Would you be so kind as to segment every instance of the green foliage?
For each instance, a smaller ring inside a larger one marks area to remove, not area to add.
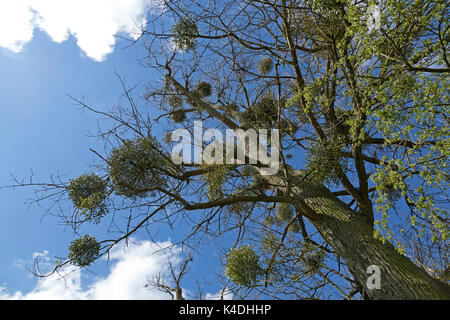
[[[304,110],[300,109],[297,109],[296,116],[297,116],[296,120],[298,120],[298,122],[304,125],[309,123],[309,120],[306,113],[305,114]]]
[[[196,22],[189,18],[181,18],[178,22],[173,25],[172,29],[172,33],[174,37],[174,43],[178,49],[182,50],[189,51],[194,49],[196,45],[196,38],[199,34],[198,29]]]
[[[79,209],[86,220],[98,223],[101,219],[108,211],[106,203],[107,193],[107,184],[102,178],[92,173],[90,174],[84,174],[75,179],[71,180],[67,187],[68,195],[75,207]]]
[[[395,203],[400,198],[402,193],[402,189],[406,189],[406,186],[402,180],[401,176],[397,172],[393,171],[383,174],[383,171],[379,171],[374,175],[373,180],[377,180],[377,190],[385,196],[386,196],[390,204]]]
[[[298,223],[297,222],[293,222],[295,223],[290,224],[288,230],[289,232],[294,233],[298,233],[300,231],[300,227]]]
[[[242,246],[242,247],[231,249],[228,253],[226,259],[225,271],[225,275],[235,283],[249,288],[253,286],[257,281],[262,271],[259,264],[259,258],[254,250],[251,246]]]
[[[122,145],[117,148],[112,150],[109,160],[109,172],[116,194],[132,198],[139,197],[143,197],[147,196],[153,187],[162,185],[165,178],[162,175],[162,171],[167,169],[167,162],[161,154],[159,149],[159,145],[153,137],[147,138],[139,138],[135,140],[125,140]]]
[[[256,173],[253,177],[252,186],[253,190],[259,192],[260,194],[264,194],[264,193],[269,187],[269,185],[266,179],[265,179],[258,173]]]
[[[181,123],[186,120],[186,111],[183,109],[179,109],[172,111],[170,114],[171,119],[176,123]]]
[[[207,170],[203,175],[203,179],[207,185],[207,195],[210,200],[215,200],[223,197],[223,187],[226,180],[227,175],[228,171],[228,165],[208,165],[203,162],[202,167]]]
[[[319,183],[338,183],[337,167],[346,168],[344,161],[342,150],[344,146],[343,140],[339,138],[326,141],[325,143],[317,142],[313,142],[307,155],[306,164],[309,174],[308,178]]]
[[[252,203],[246,202],[234,202],[228,206],[229,212],[235,215],[240,216],[248,215],[252,207]],[[232,192],[230,196],[232,197],[235,196],[248,196],[253,195],[250,190],[242,189],[243,190],[238,189],[238,190]]]
[[[165,144],[169,144],[173,141],[171,140],[172,138],[172,132],[166,132],[163,137],[163,141]]]
[[[283,230],[287,225],[293,219],[294,215],[294,209],[292,205],[288,203],[278,203],[276,210],[276,215],[270,215],[266,216],[264,223],[267,226],[274,226],[281,227]],[[300,227],[297,221],[293,221],[288,227],[288,231],[292,233],[296,233],[300,231]]]
[[[212,93],[212,88],[210,83],[203,81],[197,84],[195,91],[201,99],[202,98],[207,97],[211,95]]]
[[[381,213],[381,218],[376,224],[377,236],[394,242],[405,235],[397,234],[392,231],[393,222],[390,218],[391,210],[395,208],[396,200],[404,198],[410,209],[410,226],[401,226],[405,228],[412,227],[418,240],[425,236],[430,240],[430,247],[440,244],[446,246],[450,233],[447,223],[448,210],[441,204],[447,201],[449,181],[448,177],[448,164],[450,133],[447,119],[449,112],[450,94],[449,96],[450,81],[447,74],[436,74],[409,72],[400,66],[392,67],[391,80],[378,87],[375,96],[380,102],[381,107],[373,112],[376,127],[382,134],[386,142],[384,146],[387,150],[391,146],[402,145],[401,141],[414,141],[414,146],[407,149],[402,157],[391,159],[387,156],[382,159],[383,166],[379,167],[371,178],[377,189],[375,201],[377,211]],[[406,55],[419,57],[430,50],[430,44],[415,41],[416,46],[409,46]],[[407,14],[414,18],[416,24],[426,17],[419,16],[414,12],[408,12],[411,8],[402,8],[403,16]],[[368,42],[373,50],[387,50],[382,47],[382,42]],[[402,23],[408,25],[405,19],[411,19],[404,16]],[[398,39],[398,41],[408,43],[406,40]],[[429,145],[427,141],[435,141]]]
[[[291,80],[289,83],[289,91],[292,95],[296,95],[299,91],[298,82],[295,80]]]
[[[191,95],[192,94],[194,98],[188,97],[186,97],[186,100],[185,100],[188,105],[194,108],[197,108],[197,103],[195,98],[200,98],[196,90],[195,89],[191,91]]]
[[[171,95],[168,100],[168,105],[173,108],[178,108],[182,106],[183,102],[183,98],[181,96],[177,95]]]
[[[273,60],[267,57],[262,57],[258,64],[258,69],[260,73],[260,74],[265,75],[269,74],[272,71],[273,67]]]
[[[240,108],[239,108],[238,104],[234,103],[231,103],[226,106],[227,112],[232,114],[236,112],[239,112]]]
[[[278,112],[278,102],[271,93],[268,95],[264,96],[261,100],[256,103],[254,107],[254,114],[255,118],[260,120],[265,117],[269,118],[272,121],[276,121]]]
[[[292,81],[291,83],[290,81],[290,89],[292,96],[288,99],[286,100],[285,105],[286,108],[294,111],[295,117],[295,125],[296,123],[298,128],[298,126],[297,122],[303,125],[309,124],[309,120],[307,115],[305,111],[301,105],[301,97],[303,94],[306,98],[308,90],[307,92],[306,88],[304,91],[300,92],[298,90],[298,85],[296,81]],[[292,121],[289,122],[292,124]]]
[[[307,2],[310,4],[313,9],[314,10],[322,12],[322,11],[335,10],[342,6],[341,1],[337,0],[308,0]]]
[[[296,246],[295,255],[297,255],[296,260],[301,263],[301,267],[302,273],[306,275],[313,276],[318,273],[325,264],[326,254],[323,248],[311,242],[305,241],[300,242],[296,242]]]
[[[100,249],[100,245],[97,241],[95,237],[87,235],[84,236],[71,242],[71,244],[69,248],[69,252],[68,259],[71,260],[71,263],[77,266],[84,267],[88,266],[98,258],[99,253]]]
[[[279,203],[277,206],[277,215],[278,219],[285,222],[289,222],[293,217],[293,208],[291,204],[287,203]]]
[[[254,176],[256,173],[257,172],[255,168],[251,165],[244,165],[241,170],[241,174],[244,176]]]
[[[252,106],[245,110],[242,114],[244,118],[252,124],[257,127],[269,128],[276,122],[278,114],[278,102],[275,98],[273,94],[267,94],[258,101]],[[283,107],[284,102],[282,102]]]
[[[336,108],[335,111],[336,120],[337,124],[341,126],[344,130],[344,134],[346,134],[350,133],[351,129],[352,117],[352,112],[343,108]],[[336,127],[332,124],[332,128],[327,128],[327,129],[329,133],[334,132],[336,131]],[[345,135],[341,137],[341,138],[345,138]]]
[[[279,220],[275,217],[271,215],[267,215],[265,219],[264,224],[268,226],[272,226],[278,224],[279,222]]]
[[[273,232],[265,230],[267,231],[264,231],[261,240],[261,246],[265,253],[269,254],[273,252],[273,250],[275,250],[279,243],[280,242],[276,235]]]
[[[324,251],[320,250],[314,250],[312,251],[308,251],[303,254],[303,260],[304,264],[307,268],[307,273],[312,274],[314,274],[318,272],[324,266],[324,262],[325,256]]]

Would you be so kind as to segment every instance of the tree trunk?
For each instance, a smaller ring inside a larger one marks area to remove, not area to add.
[[[323,237],[345,261],[350,271],[357,282],[364,287],[364,293],[371,299],[450,299],[450,285],[434,278],[417,266],[409,259],[402,255],[388,242],[383,242],[373,237],[373,230],[363,214],[353,211],[326,188],[306,181],[301,181],[290,187],[291,196],[294,200],[294,205],[297,211],[302,213],[318,230]],[[367,281],[370,276],[367,269],[372,265],[379,266],[381,273],[380,289],[371,289],[367,287]],[[271,183],[275,179],[280,187],[280,180],[273,177]]]

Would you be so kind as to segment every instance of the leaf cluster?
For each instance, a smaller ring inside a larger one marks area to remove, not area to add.
[[[251,246],[240,246],[242,247],[231,249],[226,256],[225,275],[235,283],[247,287],[252,287],[256,282],[262,271],[259,264],[259,257]]]
[[[164,180],[162,172],[166,166],[167,161],[162,155],[159,149],[159,145],[153,137],[147,138],[139,138],[135,140],[125,140],[121,146],[112,150],[108,163],[109,165],[109,172],[116,194],[132,198],[139,197],[144,197],[148,195],[150,190],[154,187],[162,184]]]
[[[71,263],[77,266],[84,267],[88,266],[95,261],[99,254],[100,249],[100,245],[97,241],[95,237],[87,235],[84,236],[71,242],[71,244],[69,248],[69,252],[68,259],[71,260]]]
[[[75,179],[71,180],[68,185],[67,188],[69,198],[77,209],[81,210],[81,215],[83,215],[86,220],[93,221],[94,223],[98,223],[102,217],[108,213],[108,209],[106,204],[107,194],[107,184],[103,179],[95,174],[91,173],[92,174],[84,174]]]

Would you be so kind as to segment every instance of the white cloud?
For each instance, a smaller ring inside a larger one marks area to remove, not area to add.
[[[22,0],[2,0],[0,3],[0,46],[8,49],[16,53],[21,51],[24,45],[32,39],[33,33],[33,24],[32,26],[33,15],[27,3]]]
[[[0,0],[0,46],[15,52],[20,52],[26,43],[32,39],[34,29],[38,28],[47,33],[54,42],[63,42],[72,34],[77,40],[77,44],[87,56],[97,61],[103,61],[109,53],[113,51],[116,40],[114,35],[123,34],[136,38],[139,34],[139,29],[146,25],[146,15],[149,10],[161,5],[155,0],[30,0]]]
[[[11,293],[4,285],[0,284],[0,300],[104,300],[113,299],[117,300],[138,299],[154,300],[159,299],[170,299],[169,295],[151,287],[144,287],[148,280],[160,275],[162,280],[169,284],[172,283],[169,262],[175,266],[182,262],[182,253],[180,248],[176,247],[165,250],[160,249],[171,247],[172,243],[168,241],[155,243],[130,239],[127,246],[125,242],[117,244],[112,250],[109,257],[111,265],[109,272],[105,277],[99,277],[95,279],[88,285],[82,286],[85,271],[73,266],[66,267],[59,272],[48,277],[39,279],[34,289],[29,292],[18,291]],[[33,253],[33,259],[39,258],[41,268],[51,268],[51,260],[49,256],[49,251]],[[222,290],[215,293],[206,293],[205,300],[218,300],[222,298]],[[233,299],[233,295],[228,289],[223,296],[225,300]],[[187,288],[183,288],[183,292],[188,298],[192,296]]]
[[[172,244],[168,242],[153,244],[148,241],[134,243],[130,241],[128,247],[118,247],[111,252],[110,259],[119,261],[111,267],[111,271],[108,277],[96,280],[90,291],[90,298],[97,299],[168,299],[169,296],[154,289],[150,290],[144,287],[147,279],[153,277],[159,273],[170,282],[169,267],[169,260],[176,264],[180,262],[179,254],[181,253],[179,249],[171,249],[171,254],[168,250],[160,251],[161,248],[169,247]]]
[[[145,288],[146,281],[159,273],[170,284],[169,260],[176,264],[180,262],[180,249],[176,248],[160,251],[160,249],[170,246],[171,242],[162,242],[155,244],[148,241],[136,241],[130,240],[127,247],[124,243],[119,244],[111,250],[110,259],[112,264],[109,274],[105,277],[96,279],[84,290],[82,286],[83,271],[70,265],[59,273],[46,278],[39,279],[34,289],[26,294],[19,291],[11,293],[4,287],[0,287],[0,299],[51,300],[64,299],[68,300],[89,299],[167,299],[171,297],[153,288]],[[33,254],[47,262],[48,252]]]
[[[219,290],[218,292],[214,293],[208,293],[205,295],[205,299],[208,300],[232,300],[234,296],[232,292],[226,288],[224,289],[226,290]]]

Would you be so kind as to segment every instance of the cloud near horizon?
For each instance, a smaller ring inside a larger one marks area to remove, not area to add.
[[[130,299],[170,299],[170,296],[153,288],[145,288],[146,281],[159,274],[170,284],[170,277],[169,260],[175,265],[181,261],[181,250],[176,247],[169,250],[160,251],[161,248],[166,248],[173,245],[169,242],[152,243],[148,241],[138,241],[130,239],[127,246],[123,242],[115,246],[111,251],[110,258],[111,265],[108,276],[98,277],[90,284],[83,288],[82,284],[83,274],[82,270],[73,266],[66,267],[60,272],[63,276],[56,274],[38,280],[34,289],[26,293],[19,291],[12,293],[5,287],[0,286],[0,300],[6,299],[41,300],[94,300],[99,299],[103,300],[114,299],[126,300]],[[41,262],[45,264],[50,262],[48,250],[41,253],[34,253],[33,258],[39,256]]]
[[[57,0],[0,0],[0,46],[16,53],[22,51],[27,43],[32,40],[34,28],[46,32],[53,41],[60,43],[68,39],[71,34],[76,38],[78,46],[87,56],[96,61],[103,61],[114,49],[116,41],[115,35],[122,34],[136,39],[140,34],[140,29],[146,25],[146,15],[149,9],[157,9],[159,0]]]

